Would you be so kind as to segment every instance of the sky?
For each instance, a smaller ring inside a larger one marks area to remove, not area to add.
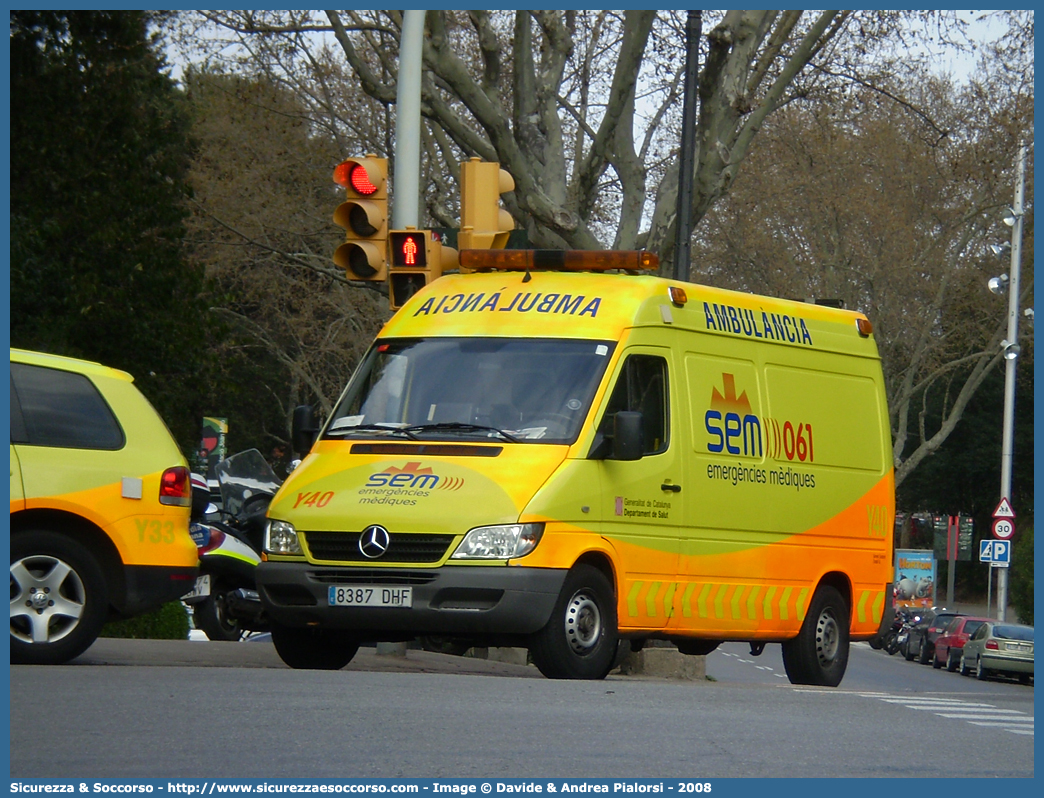
[[[939,73],[952,73],[959,82],[966,81],[973,72],[976,64],[976,55],[972,53],[962,53],[950,48],[938,47],[933,53]],[[968,22],[968,37],[974,41],[983,42],[997,39],[1004,31],[1004,24],[994,19],[981,19],[988,11],[961,10],[955,12]],[[172,47],[167,50],[167,58],[172,67],[172,77],[179,80],[184,64],[178,54]]]
[[[966,81],[975,69],[977,56],[972,53],[962,53],[950,48],[937,48],[934,52],[929,48],[936,60],[936,68],[941,73],[951,72],[960,82]],[[968,37],[974,41],[986,42],[998,39],[1005,31],[1005,25],[996,19],[980,19],[988,12],[967,10],[955,12],[963,19],[968,21]]]

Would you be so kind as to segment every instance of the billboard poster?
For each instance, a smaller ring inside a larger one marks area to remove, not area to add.
[[[935,590],[937,563],[933,550],[897,549],[895,555],[894,607],[899,608],[927,608],[935,605]]]
[[[227,418],[209,417],[203,417],[203,431],[200,446],[198,451],[193,459],[193,467],[198,472],[210,478],[213,466],[225,458],[226,454],[226,437],[228,430]]]

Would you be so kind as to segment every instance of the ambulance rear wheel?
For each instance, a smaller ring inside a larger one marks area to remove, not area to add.
[[[784,666],[791,683],[834,687],[840,683],[846,670],[849,653],[849,609],[843,597],[835,588],[822,584],[816,591],[798,636],[782,645]]]
[[[272,641],[277,652],[285,664],[295,669],[339,670],[349,663],[358,651],[359,641],[347,631],[334,629],[298,628],[278,626],[273,624],[271,630]]]
[[[530,650],[534,663],[545,677],[560,679],[602,679],[608,674],[615,661],[618,645],[617,621],[614,594],[610,582],[602,572],[590,565],[581,564],[570,570],[547,625],[530,639]]]

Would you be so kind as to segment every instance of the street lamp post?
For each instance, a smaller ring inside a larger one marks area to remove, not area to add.
[[[1001,497],[1011,502],[1014,436],[1014,413],[1016,368],[1019,351],[1018,332],[1021,252],[1025,185],[1026,145],[1024,141],[1020,143],[1017,169],[1017,176],[1012,217],[1012,233],[1010,274],[1007,288],[1009,299],[1007,337],[1003,343],[1005,362],[1005,378],[1002,439],[1001,481]],[[1008,568],[1001,568],[998,577],[998,597],[997,620],[1006,621],[1008,582]]]

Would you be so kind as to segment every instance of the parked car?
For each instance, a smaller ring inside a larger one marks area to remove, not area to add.
[[[960,613],[944,608],[931,608],[923,613],[920,621],[911,628],[906,643],[906,649],[904,653],[907,660],[917,659],[920,664],[928,664],[934,654],[935,641],[943,632],[946,626],[953,618],[958,617]]]
[[[971,635],[975,633],[982,624],[991,620],[984,617],[956,616],[946,627],[943,633],[936,639],[932,663],[934,668],[946,667],[947,671],[952,672],[956,671],[960,660],[961,650]]]
[[[125,372],[81,360],[11,349],[10,494],[10,662],[57,665],[78,656],[93,643],[107,619],[139,615],[184,595],[196,579],[199,555],[188,530],[191,497],[188,465],[162,419]]]
[[[1034,665],[1034,628],[1030,626],[1006,623],[994,620],[988,620],[980,626],[963,647],[960,662],[960,673],[965,676],[974,671],[977,679],[984,680],[991,673],[1007,673],[1017,675],[1022,684],[1028,684],[1033,677]]]

